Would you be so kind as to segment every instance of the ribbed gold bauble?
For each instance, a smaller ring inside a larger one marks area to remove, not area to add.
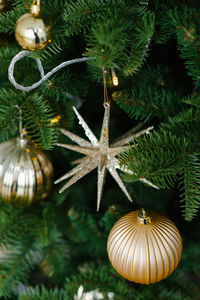
[[[146,213],[143,209],[139,211],[133,211],[120,218],[114,225],[108,237],[107,250],[109,259],[114,269],[123,277],[131,281],[142,284],[149,284],[157,282],[165,278],[171,274],[177,266],[181,258],[182,250],[182,239],[178,230],[174,223],[168,218],[152,211],[150,213]]]
[[[36,5],[32,5],[31,8],[31,13],[27,13],[23,15],[17,20],[15,28],[15,35],[16,39],[21,47],[25,49],[33,51],[36,50],[40,50],[47,46],[51,41],[51,27],[45,24],[44,20],[43,19],[40,15],[40,6]]]
[[[52,183],[53,172],[53,168],[51,163],[48,159],[45,154],[38,149],[25,138],[17,138],[7,142],[0,144],[0,198],[5,202],[11,204],[22,204],[26,205],[30,204],[35,201],[43,200],[47,196],[50,191]]]

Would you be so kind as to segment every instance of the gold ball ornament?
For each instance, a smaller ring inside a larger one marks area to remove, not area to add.
[[[31,143],[25,138],[18,137],[9,141],[0,144],[0,198],[5,202],[9,204],[19,204],[28,205],[33,202],[41,200],[47,197],[50,191],[52,183],[53,175],[53,168],[51,163],[48,159],[45,154],[38,149]]]
[[[36,4],[33,3],[31,7],[31,12],[23,15],[17,20],[15,27],[15,36],[17,41],[21,47],[27,50],[35,51],[36,50],[40,50],[47,46],[51,41],[51,27],[45,24],[44,20],[43,19],[40,15],[40,5]]]
[[[121,276],[130,281],[142,284],[149,284],[157,282],[169,276],[176,268],[181,258],[182,250],[182,238],[176,226],[170,219],[155,212],[145,212],[142,208],[141,210],[133,211],[120,218],[114,225],[110,232],[107,244],[107,250],[109,259],[113,267]]]

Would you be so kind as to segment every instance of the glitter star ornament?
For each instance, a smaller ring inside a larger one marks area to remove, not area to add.
[[[106,169],[108,170],[128,199],[132,202],[131,196],[129,194],[116,169],[120,169],[122,171],[130,174],[131,171],[121,168],[116,157],[118,154],[127,148],[125,145],[129,143],[132,139],[141,135],[145,133],[149,133],[154,127],[150,127],[133,135],[123,135],[123,137],[116,142],[109,146],[109,133],[110,105],[109,103],[105,103],[104,106],[105,109],[100,139],[99,142],[89,127],[81,116],[78,112],[74,106],[73,108],[75,113],[79,121],[79,124],[83,127],[84,131],[90,142],[66,130],[62,129],[61,128],[61,132],[73,141],[79,145],[79,146],[68,144],[56,144],[67,149],[81,153],[85,155],[84,157],[74,162],[79,164],[56,181],[55,184],[72,177],[61,189],[59,192],[61,193],[87,174],[96,168],[98,168],[98,178],[97,183],[98,187],[97,196],[97,211],[99,210],[101,198],[102,198],[103,187],[106,173]],[[139,179],[156,188],[157,187],[145,179]]]

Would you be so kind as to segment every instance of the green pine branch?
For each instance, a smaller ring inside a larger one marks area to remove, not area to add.
[[[72,241],[77,244],[77,247],[73,249],[75,250],[77,255],[81,255],[85,254],[89,252],[91,257],[103,257],[106,253],[106,238],[103,232],[100,232],[98,223],[95,219],[93,215],[87,213],[87,215],[79,213],[72,208],[71,208],[68,214],[70,220],[73,227],[75,231],[73,235],[73,231],[71,234]],[[80,249],[80,244],[82,245]],[[95,246],[98,245],[98,247]]]
[[[132,300],[136,297],[137,293],[133,285],[131,289],[126,280],[121,279],[117,276],[115,270],[113,273],[112,267],[104,264],[97,268],[93,265],[86,265],[82,267],[78,274],[70,277],[66,279],[65,289],[69,294],[72,300],[74,295],[77,295],[78,290],[81,285],[84,287],[84,292],[86,293],[90,291],[98,289],[98,291],[102,293],[104,297],[104,299],[108,299],[107,295],[111,292],[114,293],[114,299],[119,300],[126,298]],[[134,295],[132,294],[134,290]]]
[[[190,155],[187,155],[187,159],[185,160],[185,164],[183,172],[184,172],[182,176],[181,177],[179,186],[181,193],[180,198],[181,196],[181,203],[184,203],[181,205],[182,209],[184,218],[188,221],[191,221],[197,214],[200,207],[200,186],[199,188],[200,182],[200,168],[199,153]]]
[[[125,75],[131,74],[137,71],[143,63],[147,55],[148,50],[146,46],[153,34],[154,30],[154,14],[147,11],[147,3],[136,1],[135,5],[131,2],[117,1],[110,0],[105,2],[97,0],[95,1],[88,0],[86,1],[78,1],[66,5],[64,20],[66,23],[66,35],[69,36],[76,34],[79,32],[83,33],[86,38],[87,44],[87,50],[86,55],[91,56],[95,56],[97,59],[92,62],[97,68],[110,68],[117,64],[123,71]],[[117,9],[115,8],[117,4]]]
[[[131,118],[148,120],[157,117],[162,120],[174,115],[180,111],[183,107],[183,103],[180,96],[178,91],[176,91],[174,86],[173,79],[168,77],[172,70],[159,65],[154,68],[149,66],[148,66],[142,70],[130,81],[131,87],[129,87],[113,93],[112,96],[114,100]]]
[[[200,118],[199,111],[190,108],[189,110],[182,112],[177,116],[170,118],[168,123],[162,125],[160,132],[156,132],[139,138],[134,141],[132,146],[121,154],[119,158],[121,165],[125,166],[132,171],[134,175],[131,175],[132,180],[138,180],[141,178],[145,178],[161,188],[169,187],[174,185],[178,178],[180,179],[181,193],[182,202],[186,203],[182,206],[185,219],[189,221],[197,214],[197,211],[200,206],[199,201],[199,195],[200,191],[199,186],[200,182],[199,173],[199,154],[200,138],[198,129]]]
[[[173,0],[165,1],[155,0],[153,4],[153,9],[155,12],[155,27],[154,42],[160,44],[166,44],[173,37],[175,33],[175,29],[171,22],[169,15],[169,9],[173,9],[175,5],[174,1]],[[178,4],[177,2],[176,5]]]
[[[50,291],[46,288],[43,285],[42,287],[30,288],[25,289],[21,295],[19,295],[18,300],[58,300],[69,300],[70,298],[68,296],[67,292],[61,289],[56,288],[56,289]]]
[[[196,8],[191,7],[184,4],[168,12],[171,20],[171,24],[174,26],[176,33],[177,41],[179,50],[182,54],[180,56],[184,59],[186,68],[188,71],[188,73],[192,78],[197,86],[199,86],[200,66],[200,42],[198,37],[199,33],[200,21],[198,16],[196,13]]]
[[[0,15],[0,32],[8,33],[12,33],[14,31],[15,25],[16,22],[19,17],[23,14],[27,12],[25,8],[25,5],[19,5],[15,7],[13,7],[13,9],[5,13]]]
[[[3,140],[7,139],[11,136],[17,134],[18,130],[18,111],[16,107],[21,100],[20,95],[16,93],[13,90],[9,89],[4,88],[0,89],[0,125],[1,139]]]
[[[0,47],[0,62],[1,66],[0,71],[0,77],[1,79],[0,86],[2,86],[2,82],[4,82],[4,84],[8,82],[9,81],[4,79],[7,78],[8,68],[12,58],[16,55],[18,49],[13,44],[12,46],[8,45],[10,46]]]
[[[7,297],[11,296],[13,293],[15,288],[18,286],[19,282],[26,283],[30,272],[32,270],[37,258],[38,253],[29,240],[29,243],[24,241],[23,244],[15,245],[15,247],[11,249],[10,253],[4,257],[0,264],[0,272],[1,276],[0,281],[0,296]]]

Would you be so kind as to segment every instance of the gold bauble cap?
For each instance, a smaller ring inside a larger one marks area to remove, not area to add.
[[[38,16],[34,16],[34,15],[30,13],[26,13],[19,18],[16,23],[15,30],[15,36],[17,41],[22,48],[33,51],[38,50],[40,50],[47,46],[51,41],[51,27],[45,24],[45,23],[42,17]]]
[[[30,9],[31,14],[36,17],[37,16],[39,16],[41,10],[40,3],[39,4],[37,0],[35,1],[33,1],[33,2]]]
[[[114,269],[123,277],[134,282],[144,284],[149,284],[157,282],[169,276],[176,268],[181,258],[182,250],[182,238],[176,226],[169,218],[152,211],[147,212],[142,209],[142,210],[133,211],[120,218],[114,225],[109,234],[107,245],[107,250],[109,259]]]
[[[143,208],[139,210],[137,216],[138,223],[141,225],[147,225],[151,223],[151,214],[150,212],[145,210]]]

